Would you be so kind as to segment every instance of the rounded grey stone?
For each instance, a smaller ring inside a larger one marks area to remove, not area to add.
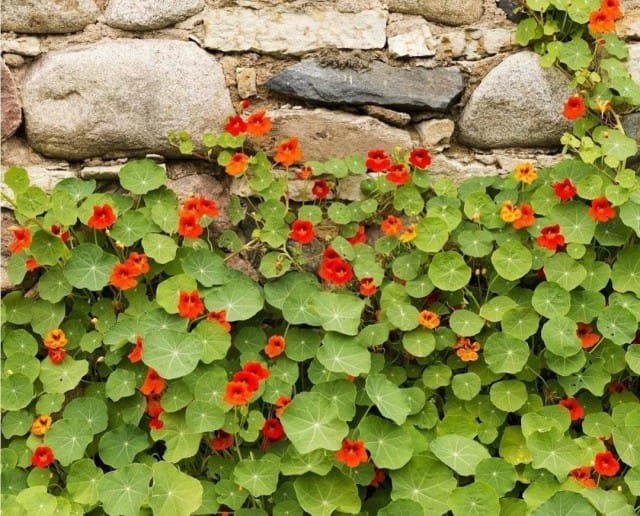
[[[22,121],[22,113],[20,100],[12,72],[8,69],[3,60],[0,65],[1,113],[1,138],[3,141],[13,135],[19,127]]]
[[[99,9],[93,0],[3,0],[1,5],[2,23],[2,30],[23,33],[34,33],[38,34],[55,33],[67,33],[80,31],[86,26],[96,21],[99,15]]]
[[[388,0],[388,5],[391,12],[399,12],[409,14],[414,14],[422,16],[428,20],[451,25],[460,25],[473,23],[479,19],[483,12],[483,0]]]
[[[144,31],[167,27],[196,14],[204,8],[204,0],[110,0],[105,12],[106,23],[110,26],[126,30]]]

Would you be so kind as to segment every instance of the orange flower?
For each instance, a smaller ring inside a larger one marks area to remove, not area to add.
[[[125,265],[129,266],[135,276],[146,274],[150,269],[147,256],[143,253],[131,252],[125,261]]]
[[[428,329],[434,329],[440,326],[440,320],[439,316],[435,313],[428,310],[424,310],[419,313],[418,320],[419,324],[424,327]]]
[[[134,349],[128,354],[128,358],[131,363],[136,363],[142,360],[143,346],[143,341],[142,337],[138,336],[137,335]]]
[[[615,476],[619,472],[620,466],[618,461],[613,454],[609,451],[605,451],[596,454],[594,461],[594,468],[597,473],[603,476],[610,477]]]
[[[31,458],[31,464],[35,467],[39,468],[43,468],[47,467],[54,462],[54,456],[53,452],[51,448],[47,446],[38,446],[34,451]]]
[[[127,290],[135,287],[138,283],[135,277],[135,271],[130,265],[118,263],[113,267],[109,280],[109,284],[121,290]]]
[[[393,183],[397,185],[402,185],[407,183],[411,179],[411,175],[408,168],[403,164],[394,164],[388,168],[388,171],[385,176],[386,180]]]
[[[287,168],[297,161],[303,160],[303,152],[298,146],[299,142],[297,138],[293,137],[279,144],[277,148],[274,160]]]
[[[515,168],[514,173],[514,177],[519,181],[526,184],[530,184],[534,182],[537,178],[537,174],[534,167],[532,163],[526,162],[518,164]]]
[[[204,230],[202,226],[199,225],[196,216],[192,215],[182,216],[179,218],[178,233],[184,237],[191,239],[195,239],[202,234]]]
[[[302,166],[296,173],[296,178],[302,180],[307,180],[311,178],[313,174],[313,169],[309,166]]]
[[[199,202],[197,197],[190,196],[184,200],[179,211],[179,217],[187,217],[192,216],[198,219],[201,217]]]
[[[251,397],[252,393],[244,382],[232,381],[226,385],[224,399],[225,402],[231,405],[246,405]]]
[[[157,394],[151,394],[146,397],[146,407],[145,412],[152,418],[158,418],[164,411],[161,402],[161,395]]]
[[[600,335],[594,333],[591,325],[587,323],[582,323],[578,322],[577,325],[577,329],[576,333],[578,337],[581,341],[582,349],[588,349],[594,346],[598,343],[600,339]]]
[[[572,398],[563,399],[559,401],[559,405],[569,410],[570,412],[570,416],[572,421],[576,421],[584,418],[584,409],[580,403],[577,399],[572,397]]]
[[[606,12],[615,20],[619,19],[623,17],[623,13],[620,7],[618,0],[602,0],[601,5],[601,10]]]
[[[260,380],[264,380],[269,378],[270,374],[269,370],[267,368],[263,367],[261,363],[256,361],[248,361],[243,366],[242,370],[255,374]]]
[[[153,394],[161,395],[164,390],[166,386],[165,380],[152,368],[148,368],[146,376],[144,381],[140,389],[141,393],[146,396],[149,396]]]
[[[226,332],[230,332],[231,328],[231,324],[228,321],[226,317],[226,310],[221,310],[219,311],[210,311],[207,316],[207,320],[214,322],[220,325]]]
[[[60,348],[56,349],[48,349],[48,356],[52,363],[54,364],[58,364],[62,362],[66,356],[66,352],[64,348]]]
[[[259,389],[260,382],[260,378],[256,375],[250,372],[241,370],[233,374],[232,380],[236,382],[240,382],[246,384],[249,391],[254,392]]]
[[[291,403],[292,399],[292,398],[287,396],[281,395],[276,399],[275,406],[276,406],[275,415],[280,418],[282,414],[287,406]]]
[[[563,109],[563,116],[569,120],[575,120],[583,116],[586,112],[586,107],[583,98],[579,95],[573,95],[568,97]]]
[[[225,131],[235,137],[246,132],[247,130],[247,124],[240,115],[234,115],[229,117],[225,126],[224,127]]]
[[[364,440],[356,440],[344,439],[340,450],[335,454],[336,460],[343,463],[350,468],[354,468],[368,461],[368,454],[365,448]]]
[[[62,329],[53,329],[45,336],[44,340],[44,344],[45,348],[50,349],[59,349],[63,348],[67,345],[68,341],[66,335]]]
[[[366,277],[361,279],[360,278],[359,290],[360,294],[367,297],[373,296],[376,293],[377,289],[373,278]]]
[[[38,436],[44,436],[51,426],[52,422],[52,418],[48,415],[41,415],[33,420],[30,431],[33,435]]]
[[[456,355],[464,362],[470,362],[478,360],[479,357],[478,352],[480,349],[480,343],[473,341],[473,342],[468,338],[463,337],[459,337],[457,342],[453,348],[456,352]]]
[[[281,355],[284,351],[286,346],[286,342],[284,337],[280,335],[273,335],[269,337],[269,338],[267,343],[264,348],[265,354],[270,358],[275,358]]]
[[[212,448],[216,451],[223,451],[230,448],[233,444],[234,436],[222,430],[217,430],[214,435],[210,442]]]
[[[599,197],[592,200],[590,208],[588,212],[589,217],[596,221],[601,222],[606,222],[616,217],[616,213],[614,208],[613,208],[605,197]]]
[[[243,153],[239,152],[240,153],[235,153],[225,167],[225,171],[228,175],[233,176],[239,176],[247,170],[248,166],[249,156]]]
[[[512,223],[520,218],[522,214],[519,208],[509,201],[505,201],[502,206],[500,210],[500,216],[503,221],[508,223]]]
[[[116,220],[116,216],[111,206],[107,204],[100,206],[94,206],[92,216],[87,220],[87,225],[93,229],[102,230],[111,226]]]
[[[406,243],[410,242],[416,238],[417,234],[416,228],[415,224],[410,224],[404,232],[398,237],[399,239],[402,243]]]
[[[541,233],[538,237],[536,241],[539,245],[548,249],[555,252],[558,248],[564,246],[565,242],[564,236],[560,232],[560,226],[557,224],[554,225],[546,226],[541,229]]]
[[[615,20],[611,13],[611,11],[603,9],[599,9],[591,13],[589,19],[589,31],[595,34],[613,32],[615,29]]]
[[[381,231],[387,236],[395,236],[402,232],[403,226],[402,221],[398,218],[393,215],[389,215],[381,224]]]
[[[266,116],[264,110],[259,110],[250,115],[247,120],[247,133],[251,135],[256,137],[260,137],[266,134],[270,131],[272,126],[270,117]]]
[[[9,244],[8,248],[11,253],[18,253],[25,249],[30,247],[32,240],[31,231],[27,228],[13,226],[8,228],[13,234],[14,240],[13,242]]]
[[[521,215],[518,219],[513,222],[513,227],[518,230],[532,226],[535,224],[535,214],[532,207],[528,204],[524,203],[519,208]]]
[[[595,488],[596,484],[593,478],[591,478],[592,468],[588,466],[584,466],[582,467],[576,468],[570,471],[569,474],[572,478],[581,484],[585,487],[590,488]]]
[[[151,418],[148,424],[149,428],[154,430],[158,430],[163,429],[164,425],[163,421],[158,418]]]
[[[206,216],[213,218],[218,216],[219,214],[218,208],[216,204],[213,200],[203,196],[194,198],[197,204],[197,212],[199,217]]]
[[[191,292],[181,291],[179,293],[178,311],[180,316],[187,318],[191,320],[195,319],[206,311],[204,306],[197,290]]]

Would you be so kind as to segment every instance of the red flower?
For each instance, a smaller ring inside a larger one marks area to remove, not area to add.
[[[621,382],[611,382],[607,387],[609,393],[621,393],[627,390],[627,387],[625,383]]]
[[[272,442],[279,441],[283,439],[285,434],[283,427],[279,420],[275,418],[266,419],[261,430],[262,435],[267,439]]]
[[[315,235],[314,228],[312,222],[305,220],[298,219],[293,222],[291,226],[291,230],[289,234],[289,238],[297,242],[303,244],[307,244],[314,240]]]
[[[158,418],[164,411],[161,402],[161,394],[151,394],[146,397],[146,407],[145,412],[152,418]]]
[[[269,337],[269,338],[267,343],[264,348],[265,354],[270,358],[275,358],[281,355],[284,351],[286,346],[286,342],[284,337],[280,335],[273,335]]]
[[[378,488],[386,478],[386,474],[385,474],[384,470],[376,468],[375,467],[374,477],[372,480],[369,484],[369,486],[376,488]]]
[[[31,458],[31,464],[38,468],[43,468],[47,467],[54,462],[54,456],[53,452],[51,448],[47,446],[38,446],[34,451]]]
[[[111,273],[109,281],[109,284],[121,290],[127,290],[135,287],[138,283],[135,277],[135,270],[130,265],[119,263],[114,266]]]
[[[609,14],[609,16],[615,20],[619,19],[623,17],[623,13],[620,7],[618,0],[602,0],[601,5],[601,9]]]
[[[348,468],[354,468],[358,466],[362,463],[367,462],[368,456],[363,440],[355,440],[343,439],[342,447],[335,455],[336,459],[340,462],[344,463]]]
[[[559,405],[566,408],[570,411],[570,416],[572,421],[576,421],[584,418],[584,409],[577,399],[572,397],[565,399],[559,401]]]
[[[141,393],[146,396],[153,394],[161,395],[164,390],[166,386],[165,380],[152,368],[148,368],[146,376],[144,381],[140,389]]]
[[[388,181],[393,183],[397,185],[401,185],[405,184],[410,181],[411,177],[410,173],[407,167],[403,164],[395,164],[390,167],[385,177]]]
[[[569,120],[575,120],[583,116],[586,112],[586,107],[583,98],[579,95],[573,95],[568,98],[563,109],[563,116]]]
[[[618,461],[613,454],[609,451],[605,451],[596,454],[594,461],[594,468],[597,473],[603,476],[611,477],[616,475],[620,469],[620,465]]]
[[[251,101],[248,99],[243,99],[239,102],[239,106],[241,110],[248,110],[251,105]]]
[[[158,418],[151,418],[148,424],[150,429],[156,430],[160,430],[164,427],[164,423]]]
[[[87,222],[88,226],[94,229],[101,230],[105,229],[111,226],[116,221],[116,217],[114,212],[110,205],[106,204],[100,206],[93,206],[93,213]]]
[[[589,215],[593,220],[601,222],[606,222],[616,217],[616,213],[614,209],[605,197],[599,197],[592,200],[590,208],[588,212]]]
[[[13,226],[8,228],[12,232],[14,237],[14,241],[9,244],[8,248],[10,252],[14,253],[18,253],[25,249],[30,247],[32,239],[31,233],[29,229],[27,228]]]
[[[578,322],[577,325],[577,329],[576,333],[578,337],[581,341],[582,349],[588,349],[592,347],[598,343],[600,339],[600,335],[594,333],[591,325],[587,323],[582,323]]]
[[[361,295],[368,297],[372,296],[377,292],[377,288],[373,279],[374,278],[366,277],[360,280],[359,291]]]
[[[380,149],[378,150],[370,150],[367,154],[367,158],[365,162],[366,167],[370,170],[375,172],[379,172],[386,171],[391,165],[391,159],[385,151]]]
[[[242,370],[235,373],[231,379],[235,382],[239,382],[244,383],[247,387],[249,391],[254,392],[258,390],[260,382],[260,378],[256,375],[250,372]]]
[[[29,257],[25,262],[25,264],[26,270],[30,272],[35,270],[40,266],[34,257]]]
[[[291,166],[294,163],[303,159],[303,151],[298,147],[299,141],[296,137],[292,137],[278,145],[274,159],[277,162],[287,167]]]
[[[243,120],[241,116],[237,115],[229,116],[227,123],[224,127],[225,131],[235,137],[246,132],[247,130],[247,123]]]
[[[577,189],[569,178],[565,178],[563,181],[559,182],[553,183],[554,192],[557,197],[562,201],[566,201],[572,199],[577,193]]]
[[[225,402],[231,405],[246,405],[253,394],[248,388],[246,383],[237,381],[231,381],[226,385],[224,399]]]
[[[535,213],[530,205],[526,203],[524,203],[518,208],[520,212],[520,217],[514,221],[513,220],[512,226],[517,230],[529,227],[535,224]]]
[[[428,150],[421,148],[417,148],[412,151],[409,156],[409,162],[414,166],[420,169],[425,169],[431,164],[432,160]]]
[[[232,155],[230,160],[225,167],[225,172],[229,175],[234,177],[240,175],[246,171],[248,167],[249,156],[243,153],[239,152]]]
[[[569,474],[573,479],[580,483],[585,487],[592,488],[596,487],[595,481],[591,478],[592,468],[588,466],[583,466],[570,471]]]
[[[128,358],[131,363],[136,363],[142,360],[143,346],[143,341],[142,337],[138,336],[137,335],[134,349],[128,354]]]
[[[323,259],[327,259],[341,258],[341,255],[331,247],[329,245],[323,252]]]
[[[247,133],[251,135],[256,137],[260,137],[267,133],[271,130],[271,119],[265,115],[265,110],[259,110],[250,115],[247,120]]]
[[[398,218],[393,215],[389,215],[381,224],[381,231],[387,236],[395,236],[402,232],[403,226],[402,221]]]
[[[312,187],[311,192],[316,198],[321,199],[326,199],[329,194],[331,190],[328,184],[325,180],[319,180],[315,181]]]
[[[197,205],[197,211],[200,216],[207,216],[213,218],[219,216],[219,212],[216,202],[204,196],[200,196],[195,198]]]
[[[261,363],[256,361],[250,361],[245,363],[242,369],[244,371],[252,373],[257,376],[260,380],[264,380],[269,378],[270,374],[269,370],[267,368],[263,367]]]
[[[217,430],[214,435],[210,442],[212,448],[216,451],[223,451],[230,448],[233,444],[234,440],[234,436],[222,430]]]
[[[593,33],[602,33],[613,32],[615,29],[615,20],[610,10],[600,9],[591,13],[589,19],[589,30]]]
[[[191,239],[195,239],[202,234],[204,230],[202,226],[199,225],[196,216],[192,215],[188,215],[179,217],[178,233],[184,237]]]
[[[180,316],[193,320],[205,312],[205,308],[197,290],[191,291],[193,292],[180,291],[179,296],[178,311]]]
[[[125,265],[129,266],[135,276],[146,274],[150,269],[147,256],[143,253],[131,252],[125,261]]]
[[[560,247],[565,246],[565,241],[564,237],[560,232],[560,227],[558,224],[542,227],[541,233],[536,240],[539,245],[548,249],[552,251],[556,251]]]
[[[276,406],[275,415],[280,418],[282,414],[287,406],[291,403],[292,399],[293,398],[286,396],[282,395],[277,398],[275,405]]]
[[[56,349],[49,349],[47,350],[49,358],[53,364],[58,364],[62,362],[66,356],[66,352],[64,348],[60,348]]]
[[[350,244],[355,245],[362,243],[366,243],[367,239],[367,236],[365,231],[365,227],[362,225],[358,225],[358,227],[357,231],[355,235],[347,239]]]
[[[222,310],[218,311],[210,311],[207,316],[207,320],[210,321],[215,322],[221,326],[226,332],[230,332],[231,328],[231,324],[228,321],[226,317],[226,310]]]
[[[187,217],[192,216],[196,218],[196,220],[200,218],[201,214],[199,210],[199,203],[198,198],[191,196],[184,200],[179,211],[179,217]]]
[[[342,285],[350,281],[353,277],[353,270],[350,264],[341,258],[334,258],[330,259],[324,259],[320,265],[319,276],[326,281],[338,285]]]

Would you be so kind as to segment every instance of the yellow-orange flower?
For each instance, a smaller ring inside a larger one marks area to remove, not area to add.
[[[424,327],[429,329],[433,329],[437,328],[440,324],[440,320],[439,316],[435,313],[428,310],[424,310],[419,313],[418,320],[419,324]]]
[[[456,352],[456,355],[464,362],[469,362],[476,361],[479,357],[478,352],[480,349],[480,344],[475,341],[472,342],[470,338],[460,337],[456,343],[453,348]]]
[[[249,156],[243,153],[235,153],[225,167],[225,171],[228,175],[232,176],[236,176],[240,175],[245,172],[248,166]]]
[[[529,162],[524,162],[519,164],[515,168],[514,173],[514,177],[519,181],[526,184],[530,184],[534,182],[538,177],[533,164]]]
[[[36,436],[42,436],[48,431],[51,426],[52,422],[52,418],[48,415],[40,415],[32,422],[31,429],[31,433]]]
[[[60,349],[65,347],[68,341],[65,334],[63,330],[59,329],[53,329],[45,336],[44,341],[44,346],[48,349]]]
[[[416,238],[417,234],[415,224],[410,224],[404,232],[398,237],[401,242],[406,243],[410,242]]]
[[[505,201],[502,206],[500,212],[500,217],[504,222],[511,223],[519,219],[522,215],[521,210],[510,201]]]

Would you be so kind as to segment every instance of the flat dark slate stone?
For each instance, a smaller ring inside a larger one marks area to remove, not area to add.
[[[309,101],[332,105],[360,105],[369,104],[409,110],[422,110],[447,111],[460,96],[464,89],[464,77],[460,70],[456,67],[429,69],[417,67],[409,69],[397,68],[375,60],[368,70],[356,70],[347,68],[323,67],[314,59],[308,59],[294,65],[268,80],[267,87],[272,91]]]

